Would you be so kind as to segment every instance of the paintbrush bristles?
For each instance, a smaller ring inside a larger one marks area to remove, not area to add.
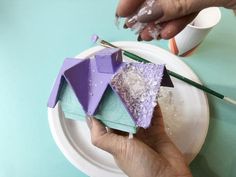
[[[93,42],[99,45],[101,45],[105,47],[114,48],[120,48],[116,46],[100,38],[98,35],[94,34],[94,36],[93,34],[91,38]]]
[[[99,38],[99,36],[96,36],[97,38],[95,42],[97,44],[107,48],[114,48],[114,46],[108,42]],[[115,48],[116,48],[116,47],[115,46]]]
[[[114,48],[104,43],[100,43],[98,44],[106,48]]]
[[[108,46],[111,48],[118,48],[118,47],[104,40],[101,40],[100,43]]]

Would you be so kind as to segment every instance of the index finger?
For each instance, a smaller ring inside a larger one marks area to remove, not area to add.
[[[132,15],[142,4],[145,0],[120,0],[116,10],[116,15],[122,17],[126,17]]]

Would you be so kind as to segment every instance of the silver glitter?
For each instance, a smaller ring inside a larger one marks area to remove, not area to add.
[[[152,14],[151,8],[153,5],[155,1],[156,0],[147,0],[145,5],[139,10],[137,16],[150,15]]]
[[[119,72],[114,75],[111,81],[111,85],[117,92],[125,103],[126,106],[130,112],[133,116],[136,125],[146,128],[150,125],[151,120],[154,108],[157,104],[157,97],[159,90],[161,81],[163,74],[163,65],[158,65],[150,63],[146,64],[138,63],[130,63],[123,66],[119,71]]]
[[[154,39],[157,39],[160,34],[161,29],[160,25],[156,25],[158,26],[155,26],[155,28],[151,27],[148,27],[148,31],[150,36]]]

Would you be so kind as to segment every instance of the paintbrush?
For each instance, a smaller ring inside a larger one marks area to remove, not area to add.
[[[236,105],[236,100],[230,98],[225,96],[224,95],[209,88],[196,82],[185,77],[172,71],[168,70],[167,69],[168,74],[178,79],[195,87],[209,94],[216,96],[216,97],[226,101],[232,104]],[[149,63],[151,62],[135,54],[123,49],[108,42],[104,40],[99,38],[99,36],[95,35],[93,35],[92,40],[94,43],[98,43],[97,44],[107,48],[118,48],[122,50],[124,55],[136,61],[145,63]]]

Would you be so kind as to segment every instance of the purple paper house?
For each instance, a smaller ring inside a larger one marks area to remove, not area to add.
[[[89,116],[94,116],[103,97],[105,92],[110,87],[114,93],[118,97],[128,113],[132,119],[137,127],[141,127],[146,128],[150,126],[151,121],[154,109],[157,103],[157,98],[160,86],[174,87],[164,65],[154,64],[150,63],[146,64],[140,63],[131,63],[123,62],[121,50],[117,49],[109,49],[107,48],[97,52],[93,58],[85,59],[66,59],[63,64],[52,90],[48,103],[48,107],[54,108],[58,101],[61,88],[64,83],[67,83],[73,91],[78,101],[81,105],[85,114]]]

